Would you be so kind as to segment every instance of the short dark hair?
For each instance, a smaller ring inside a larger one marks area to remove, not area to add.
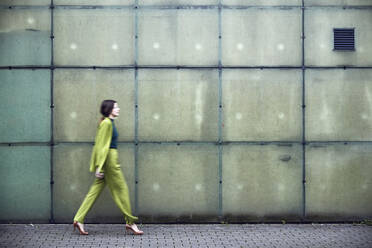
[[[114,107],[114,104],[117,102],[113,100],[105,100],[101,103],[100,112],[104,117],[109,117],[109,116],[111,113]]]

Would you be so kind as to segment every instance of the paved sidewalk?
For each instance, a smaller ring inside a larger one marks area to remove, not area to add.
[[[90,232],[88,236],[80,236],[77,231],[73,232],[72,225],[62,224],[27,224],[1,224],[0,229],[0,247],[119,247],[123,248],[140,247],[231,247],[289,247],[309,247],[313,248],[338,247],[352,248],[357,247],[372,248],[372,226],[345,224],[232,224],[202,224],[144,225],[140,228],[146,233],[142,236],[126,235],[124,229],[124,225],[112,224],[86,224],[85,229]]]

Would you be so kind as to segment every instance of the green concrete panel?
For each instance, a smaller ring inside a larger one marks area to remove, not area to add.
[[[56,141],[94,141],[97,126],[101,117],[100,110],[101,102],[106,99],[112,99],[117,101],[120,108],[120,115],[115,121],[119,134],[118,141],[126,141],[134,139],[134,74],[133,70],[58,70],[54,71],[54,100],[55,104],[54,113],[54,133]]]
[[[3,5],[12,6],[21,5],[25,6],[34,5],[50,5],[50,0],[31,0],[33,1],[27,0],[1,0],[0,2],[0,6]]]
[[[122,6],[123,5],[125,6],[134,4],[135,0],[54,0],[54,4],[57,5],[118,5]]]
[[[90,187],[94,180],[94,173],[89,173],[89,164],[91,153],[93,146],[89,144],[61,144],[54,147],[54,215],[56,222],[72,223],[74,217],[89,190]],[[124,223],[124,218],[112,198],[107,184],[105,188],[87,216],[84,222],[93,223]],[[132,208],[134,207],[134,150],[133,145],[118,144],[119,162],[128,186],[129,190]]]
[[[134,64],[134,20],[133,11],[126,9],[56,9],[54,13],[54,57],[56,65],[100,65],[104,66],[117,65],[127,65]]]
[[[335,220],[353,220],[371,218],[372,214],[372,148],[372,144],[332,144],[326,145],[315,144],[307,147],[306,152],[306,218],[315,220],[317,219],[330,221]]]
[[[351,65],[360,66],[372,65],[372,34],[371,30],[372,16],[372,9],[353,9],[331,8],[311,8],[306,11],[305,20],[305,34],[306,38],[305,47],[305,62],[307,65],[322,66]],[[355,28],[355,51],[334,51],[333,28]]]
[[[305,6],[311,6],[315,5],[315,6],[333,5],[350,6],[357,5],[361,5],[365,6],[372,5],[372,1],[370,0],[306,0],[305,2]]]
[[[139,5],[214,5],[218,4],[218,0],[140,0],[138,1]]]
[[[368,141],[372,140],[372,89],[371,85],[372,81],[372,70],[357,69],[353,70],[306,70],[306,114],[305,118],[306,124],[306,139],[314,141],[326,141],[330,140],[335,141],[339,140],[342,141],[346,140],[351,141]]]
[[[2,160],[0,164],[0,171],[2,178],[0,181],[1,194],[0,201],[0,222],[20,222],[24,223],[31,222],[48,222],[50,217],[50,200],[51,196],[50,191],[50,148],[46,146],[14,146],[8,147],[4,146],[0,146],[0,156]]]
[[[218,65],[218,12],[216,9],[212,10],[150,10],[146,9],[139,12],[138,21],[138,31],[139,35],[138,42],[139,51],[138,56],[138,60],[139,64],[150,65],[150,64],[157,65]]]
[[[302,146],[294,144],[289,146],[271,145],[260,146],[252,145],[228,145],[223,147],[223,167],[222,171],[223,179],[223,188],[222,192],[223,198],[223,212],[224,216],[233,220],[239,221],[240,217],[246,220],[256,221],[267,220],[276,221],[284,219],[287,220],[299,220],[302,214]]]
[[[239,10],[224,9],[222,12],[222,65],[247,65],[251,66],[258,65],[263,65],[272,66],[277,65],[300,66],[302,57],[301,38],[301,8],[274,9],[262,8],[258,9],[254,8]]]
[[[222,74],[222,85],[223,93],[222,97],[223,105],[223,140],[228,141],[302,141],[302,72],[298,70],[224,70]]]
[[[218,70],[206,70],[140,70],[138,77],[138,84],[139,139],[146,141],[191,141],[217,141],[218,137]]]
[[[51,116],[50,109],[50,70],[0,70],[0,115],[2,119],[0,123],[0,142],[46,142],[50,140],[50,120]]]
[[[218,213],[218,187],[219,183],[218,170],[218,147],[214,145],[180,145],[166,144],[162,145],[158,144],[145,144],[139,146],[138,170],[139,174],[138,193],[139,214],[146,220],[150,221],[154,218],[164,221],[189,220],[197,221],[201,218],[215,218]]]
[[[249,0],[251,1],[243,0],[221,0],[222,4],[225,5],[230,5],[249,6],[295,6],[301,6],[302,4],[301,0]]]
[[[51,60],[50,20],[50,11],[47,9],[0,9],[0,66],[29,65],[49,65]]]

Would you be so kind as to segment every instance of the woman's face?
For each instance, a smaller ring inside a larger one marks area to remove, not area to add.
[[[111,113],[112,116],[115,117],[119,116],[120,109],[117,103],[114,103],[113,109]]]

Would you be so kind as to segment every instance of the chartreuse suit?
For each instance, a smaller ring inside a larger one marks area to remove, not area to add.
[[[118,162],[118,156],[117,149],[111,149],[110,146],[113,133],[113,126],[112,122],[109,118],[105,118],[98,127],[90,163],[90,171],[95,172],[98,167],[100,172],[104,172],[104,178],[102,179],[95,178],[95,180],[84,200],[74,218],[74,220],[84,224],[85,217],[104,188],[107,183],[112,196],[115,202],[123,214],[127,224],[133,224],[138,218],[131,214],[131,209],[128,188],[121,170],[120,165]]]

